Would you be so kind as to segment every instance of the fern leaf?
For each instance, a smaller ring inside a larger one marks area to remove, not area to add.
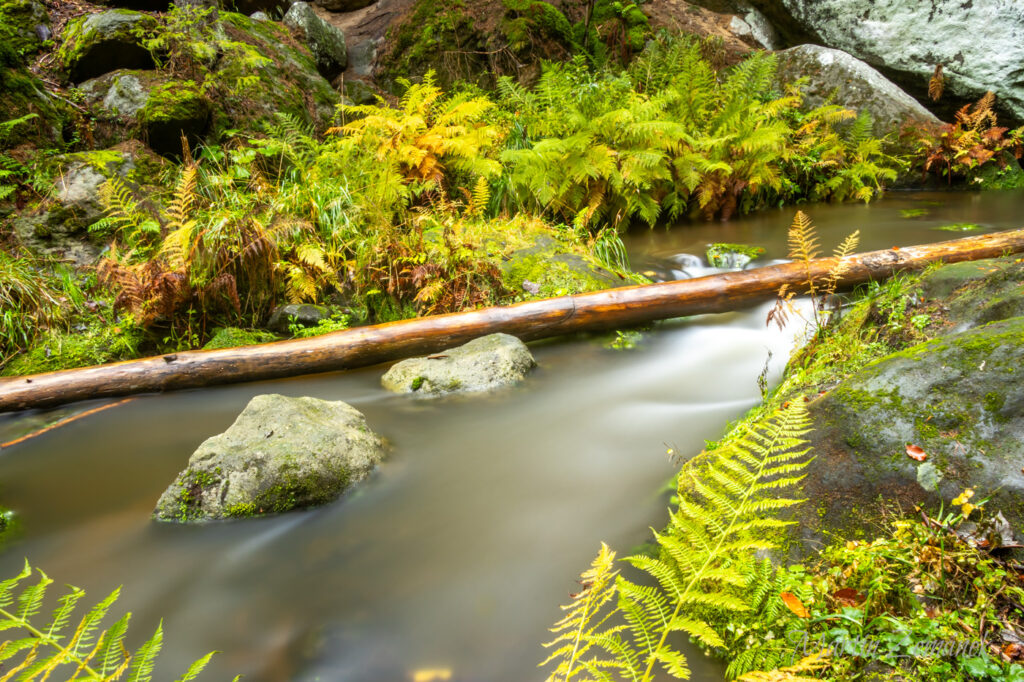
[[[156,657],[162,646],[163,633],[161,620],[151,638],[141,645],[132,658],[132,662],[127,672],[127,682],[147,682],[151,680]]]

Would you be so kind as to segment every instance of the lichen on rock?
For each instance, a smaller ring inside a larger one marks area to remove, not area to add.
[[[363,415],[347,403],[306,397],[294,398],[271,394],[254,397],[229,429],[200,445],[190,458],[188,465],[162,495],[154,512],[156,520],[186,522],[247,517],[323,505],[336,499],[353,485],[366,478],[384,457],[382,440],[370,430]]]
[[[414,393],[419,396],[431,397],[454,393],[482,392],[519,383],[536,364],[532,355],[524,343],[515,337],[499,333],[481,337],[463,345],[431,356],[407,359],[392,366],[382,378],[382,385],[388,390],[398,393]]]

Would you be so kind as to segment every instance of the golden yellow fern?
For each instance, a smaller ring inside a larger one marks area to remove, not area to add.
[[[750,672],[738,678],[738,682],[818,682],[820,678],[804,676],[804,673],[813,673],[823,670],[828,666],[826,652],[818,652],[804,658],[792,665],[771,671],[756,671]]]

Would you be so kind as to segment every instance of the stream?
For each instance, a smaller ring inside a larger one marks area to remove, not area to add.
[[[488,395],[420,401],[386,393],[379,386],[380,368],[140,397],[0,452],[0,501],[17,511],[23,531],[0,557],[0,578],[16,574],[25,556],[56,581],[85,587],[90,605],[123,584],[117,612],[134,612],[128,645],[136,646],[163,620],[166,638],[155,679],[172,679],[207,650],[221,650],[200,680],[218,680],[244,673],[246,682],[412,680],[416,670],[450,670],[451,681],[512,682],[541,679],[542,643],[603,539],[624,556],[666,521],[667,484],[675,469],[666,447],[690,456],[758,401],[757,379],[770,355],[768,380],[777,380],[799,330],[765,327],[766,304],[752,310],[662,323],[633,351],[605,349],[606,337],[575,337],[530,345],[540,366],[522,386]],[[226,429],[252,396],[269,392],[347,401],[365,414],[371,427],[389,441],[391,454],[373,477],[341,500],[322,508],[269,518],[195,526],[156,524],[148,519],[156,500],[202,441]],[[1022,227],[1024,193],[893,193],[874,203],[809,207],[827,251],[854,229],[862,230],[861,251],[962,237],[933,229],[949,223],[977,223],[983,232]],[[685,254],[700,255],[712,240],[756,244],[768,249],[763,262],[786,257],[786,230],[795,210],[788,207],[729,222],[635,231],[625,239],[635,266],[664,278],[704,274]],[[0,415],[0,443],[30,431],[59,411]],[[693,680],[720,680],[725,666],[691,650]],[[928,214],[906,219],[900,211],[923,208]],[[67,413],[103,404],[99,401],[62,409]]]

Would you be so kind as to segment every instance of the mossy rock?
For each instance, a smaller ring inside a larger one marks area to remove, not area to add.
[[[248,346],[273,342],[279,340],[277,336],[269,332],[258,330],[246,330],[235,327],[224,327],[216,330],[211,339],[203,346],[203,350],[212,350]]]
[[[1012,154],[1004,152],[1001,163],[994,162],[986,163],[975,172],[973,184],[984,190],[1015,190],[1024,189],[1024,169]]]
[[[549,236],[539,236],[531,246],[513,251],[501,265],[504,281],[507,288],[542,298],[595,291],[634,284],[639,281],[608,270],[594,259]]]
[[[13,221],[14,230],[23,244],[37,254],[70,258],[81,264],[90,264],[98,255],[100,242],[104,241],[105,235],[91,235],[95,240],[91,243],[81,238],[90,225],[105,215],[105,209],[99,197],[101,187],[109,178],[118,177],[142,194],[154,192],[167,163],[136,139],[106,149],[67,154],[54,157],[49,167],[53,180],[53,191],[37,213],[24,213]]]
[[[465,344],[428,357],[410,358],[394,365],[382,376],[382,384],[385,389],[397,393],[415,394],[420,397],[432,397],[454,393],[466,393],[487,391],[521,382],[536,363],[527,346],[516,337],[499,333],[482,337]]]
[[[138,113],[138,120],[143,129],[145,139],[153,150],[164,156],[176,156],[182,154],[182,136],[194,147],[200,141],[210,126],[212,103],[194,81],[171,81],[157,86],[151,90],[145,104]]]
[[[29,57],[37,52],[49,40],[50,30],[50,18],[45,6],[37,0],[1,0],[0,5],[0,66],[18,67],[24,65]]]
[[[14,358],[0,373],[4,376],[21,376],[72,368],[96,365],[137,357],[139,348],[145,340],[143,331],[129,322],[108,324],[97,321],[86,327],[79,327],[69,331],[50,330],[37,339],[27,352]]]
[[[1013,257],[954,264],[942,267],[924,277],[919,284],[922,297],[939,301],[945,310],[946,328],[951,331],[959,331],[985,324],[1024,315],[1024,266]]]
[[[341,74],[347,66],[347,52],[344,34],[339,29],[318,16],[309,3],[299,1],[293,4],[284,17],[283,23],[295,32],[308,47],[320,74],[330,80]]]
[[[160,12],[167,11],[174,4],[173,0],[94,0],[94,4],[114,8],[126,9],[149,12]]]
[[[254,69],[237,53],[226,53],[217,64],[214,77],[222,83],[235,83],[239,79],[255,76],[260,80],[257,85],[245,88],[243,92],[225,96],[218,100],[214,113],[214,131],[230,128],[257,129],[269,121],[275,121],[278,113],[286,114],[322,130],[331,121],[340,102],[340,95],[318,71],[314,59],[307,49],[299,44],[280,23],[260,21],[232,12],[220,12],[221,26],[226,36],[251,46],[270,61]]]
[[[61,149],[74,138],[75,113],[67,102],[53,96],[38,78],[24,68],[5,68],[0,65],[0,91],[3,95],[0,99],[0,120],[6,121],[32,114],[36,116],[22,122],[4,139],[0,139],[0,150],[22,144],[42,149],[54,148]]]
[[[142,33],[156,31],[158,24],[154,17],[130,10],[115,9],[80,17],[69,22],[63,33],[63,42],[58,53],[58,61],[71,82],[78,83],[120,69],[149,69],[155,66],[152,56],[143,45]]]
[[[228,430],[205,441],[190,458],[188,465],[162,495],[154,512],[156,520],[186,522],[248,517],[322,505],[337,499],[344,491],[368,476],[384,456],[383,442],[369,428],[363,415],[347,403],[274,395],[262,395],[254,397]]]
[[[813,434],[815,461],[806,480],[804,494],[826,510],[816,519],[804,513],[804,531],[811,534],[827,529],[847,532],[854,521],[847,513],[851,509],[878,508],[874,503],[879,496],[908,508],[925,500],[950,499],[969,486],[983,495],[993,494],[992,509],[1001,509],[1014,524],[1024,521],[1024,392],[1024,317],[1015,317],[913,346],[873,362],[810,404],[817,430]],[[923,464],[906,455],[907,444],[919,445],[928,455]]]

